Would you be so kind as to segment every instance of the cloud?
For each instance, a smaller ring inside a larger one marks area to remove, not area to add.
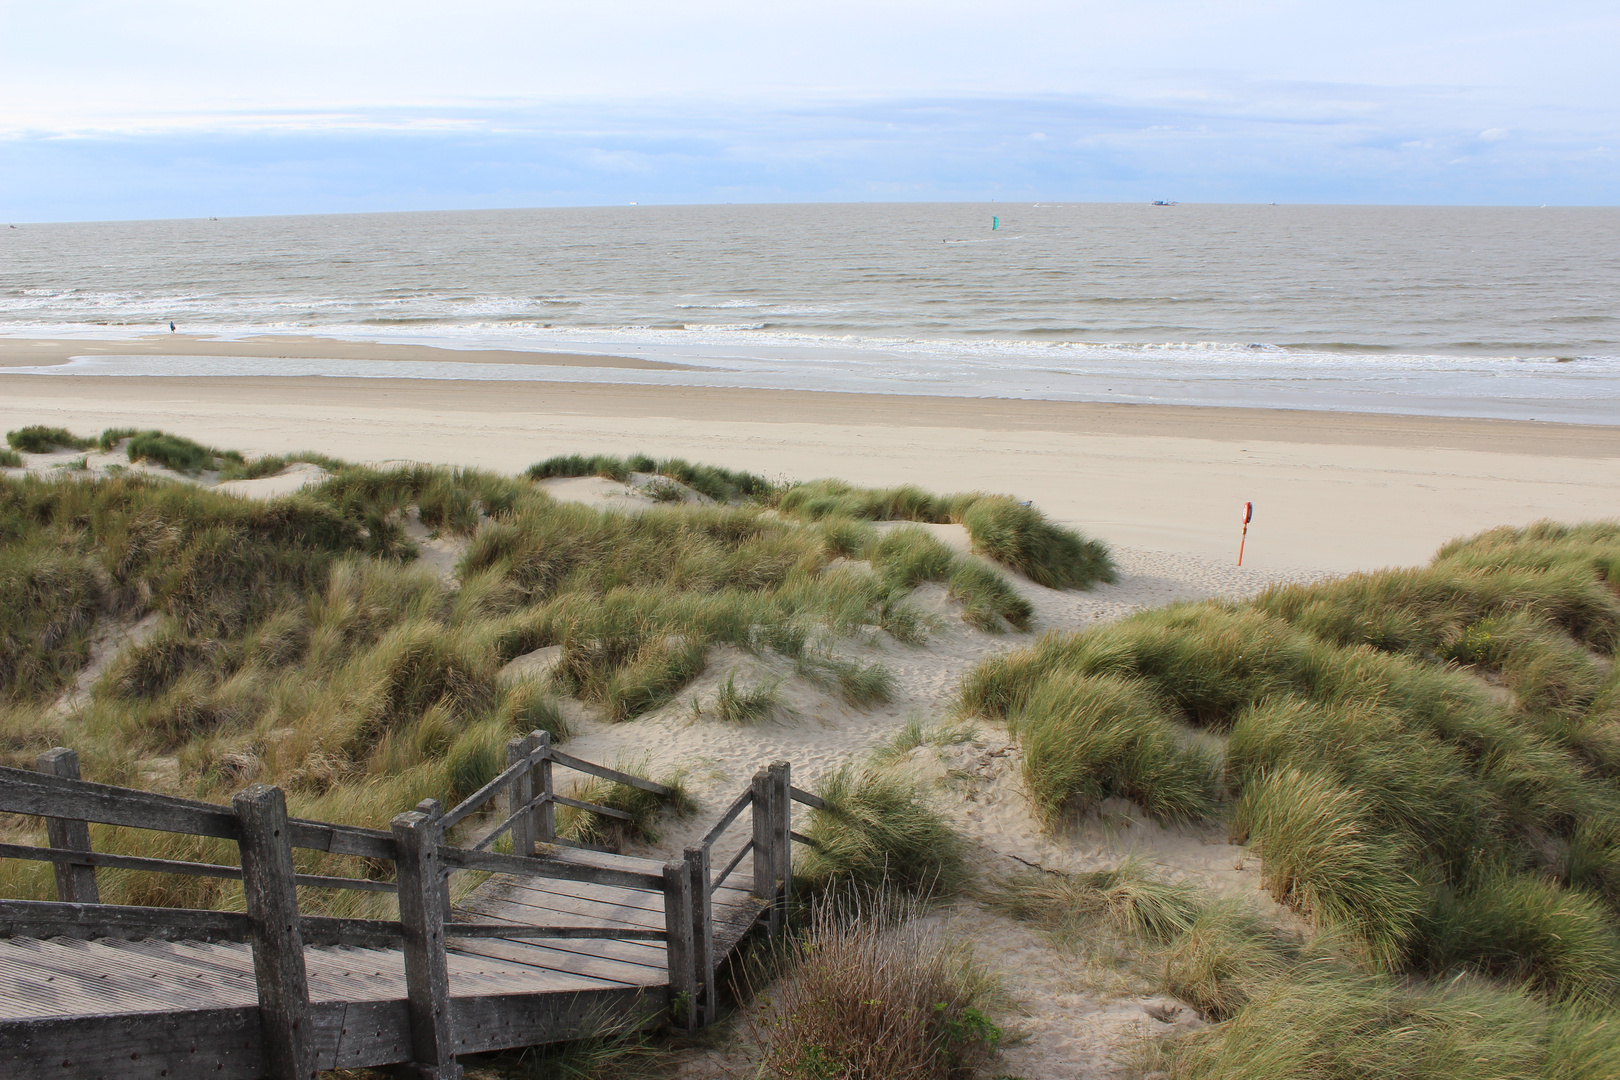
[[[1594,114],[1568,112],[1508,141],[1483,139],[1467,96],[1361,87],[1255,84],[1213,79],[1201,100],[1177,93],[1150,100],[1084,95],[863,98],[774,108],[698,101],[511,103],[495,106],[207,113],[142,133],[13,134],[0,143],[0,216],[19,221],[672,202],[891,200],[1143,201],[1441,203],[1612,203],[1620,200],[1613,155],[1595,151]],[[1489,105],[1499,117],[1512,111],[1500,102]]]

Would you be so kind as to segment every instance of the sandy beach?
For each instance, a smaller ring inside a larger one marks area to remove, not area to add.
[[[1121,547],[1234,562],[1243,502],[1255,503],[1244,569],[1343,571],[1419,563],[1452,537],[1503,524],[1613,517],[1620,513],[1620,427],[1345,413],[588,384],[320,378],[156,378],[0,375],[0,425],[43,423],[92,432],[108,425],[158,427],[250,454],[314,449],[355,460],[408,459],[516,472],[554,453],[643,452],[800,479],[834,475],[862,485],[914,484],[940,491],[983,489],[1030,498],[1055,518]],[[243,342],[183,341],[198,354],[430,358],[438,349],[280,338]],[[2,342],[0,366],[59,362],[89,349],[180,351],[168,335],[129,342]],[[523,363],[658,365],[630,358],[522,353]],[[455,358],[513,356],[454,352]]]

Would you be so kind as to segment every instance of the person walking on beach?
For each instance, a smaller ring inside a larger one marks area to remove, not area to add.
[[[175,323],[171,320],[169,324],[169,328],[172,334],[176,329]]]

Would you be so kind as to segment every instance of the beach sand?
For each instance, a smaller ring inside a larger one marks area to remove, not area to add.
[[[1010,574],[1036,611],[1034,631],[1071,630],[1178,600],[1251,594],[1269,585],[1339,572],[1424,562],[1446,539],[1503,524],[1620,515],[1620,428],[1347,414],[573,384],[295,378],[109,378],[0,375],[0,426],[41,423],[93,434],[108,426],[157,427],[252,454],[310,449],[358,461],[416,460],[516,472],[554,453],[642,452],[799,479],[833,475],[865,486],[910,483],[941,492],[975,489],[1012,493],[1113,546],[1121,580],[1088,592],[1055,592]],[[926,646],[906,646],[878,634],[839,641],[842,656],[884,663],[897,677],[894,701],[871,710],[852,708],[772,656],[715,648],[705,672],[673,703],[632,723],[610,725],[572,701],[570,752],[597,762],[639,761],[654,774],[683,769],[700,811],[668,824],[659,849],[672,852],[701,836],[760,763],[786,759],[803,787],[891,740],[911,720],[934,726],[948,719],[958,679],[982,658],[1031,642],[1031,634],[988,635],[965,624],[942,587],[927,585],[910,600],[936,620]],[[1019,749],[1006,730],[983,724],[973,739],[941,748],[919,746],[900,763],[936,790],[942,808],[972,844],[972,862],[984,882],[1033,865],[1064,871],[1115,865],[1126,852],[1140,852],[1166,873],[1248,901],[1282,926],[1293,920],[1260,890],[1257,860],[1228,843],[1220,826],[1162,828],[1121,803],[1050,832],[1032,815],[1019,782]],[[1155,994],[1151,978],[1074,953],[972,900],[957,901],[944,916],[998,972],[1011,1005],[1013,1041],[996,1068],[1032,1080],[1126,1077],[1137,1041],[1199,1022],[1191,1010]],[[780,680],[785,705],[771,721],[741,728],[700,710],[733,675],[742,687]],[[689,1080],[752,1076],[744,1038],[686,1051],[677,1074]],[[555,496],[634,512],[652,501],[631,487],[593,478],[545,483]],[[298,466],[282,475],[230,486],[245,497],[273,497],[320,478],[320,470]],[[464,541],[432,535],[412,520],[412,533],[433,568],[449,576]],[[513,661],[510,678],[543,678],[554,648]],[[1244,501],[1257,505],[1243,568],[1234,566]],[[962,551],[968,540],[959,526],[930,527]],[[36,471],[79,455],[29,456]],[[103,665],[119,643],[97,645]]]
[[[0,374],[0,425],[45,423],[93,433],[108,425],[158,427],[249,453],[316,450],[355,460],[419,460],[515,472],[554,453],[647,453],[798,479],[832,476],[867,485],[915,484],[941,492],[981,489],[1032,499],[1053,517],[1116,545],[1235,563],[1243,502],[1255,503],[1244,568],[1351,570],[1419,563],[1454,536],[1545,518],[1576,520],[1620,516],[1620,427],[1321,412],[564,383],[315,378],[132,378]]]

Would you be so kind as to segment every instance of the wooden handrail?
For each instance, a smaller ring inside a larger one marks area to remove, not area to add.
[[[50,847],[38,847],[0,843],[0,859],[9,858],[41,861],[70,862],[75,865],[137,870],[236,880],[241,880],[242,874],[240,867],[226,865],[121,855]],[[302,886],[381,892],[395,892],[397,887],[395,883],[324,875],[295,874],[295,884]]]
[[[675,798],[678,793],[675,788],[577,758],[571,755],[553,748],[548,755],[553,762],[571,769],[640,789],[667,799]]]
[[[549,755],[549,748],[542,747],[529,753],[522,759],[512,763],[504,770],[446,813],[440,820],[444,829],[448,830],[476,812],[487,802],[506,787]]]
[[[713,845],[732,823],[741,815],[742,811],[752,804],[754,795],[751,786],[742,792],[704,837],[700,845],[705,849],[711,849]]]
[[[822,798],[802,789],[790,786],[790,795],[792,800],[822,811],[832,811],[831,806]]]
[[[657,890],[663,888],[663,877],[657,873],[571,861],[560,857],[527,857],[441,846],[438,855],[446,868],[456,870],[477,870],[521,876],[581,881],[638,889]]]
[[[709,886],[711,893],[719,888],[724,882],[737,868],[748,854],[754,850],[754,842],[751,838],[736,854],[731,861],[720,874],[712,879]]]

